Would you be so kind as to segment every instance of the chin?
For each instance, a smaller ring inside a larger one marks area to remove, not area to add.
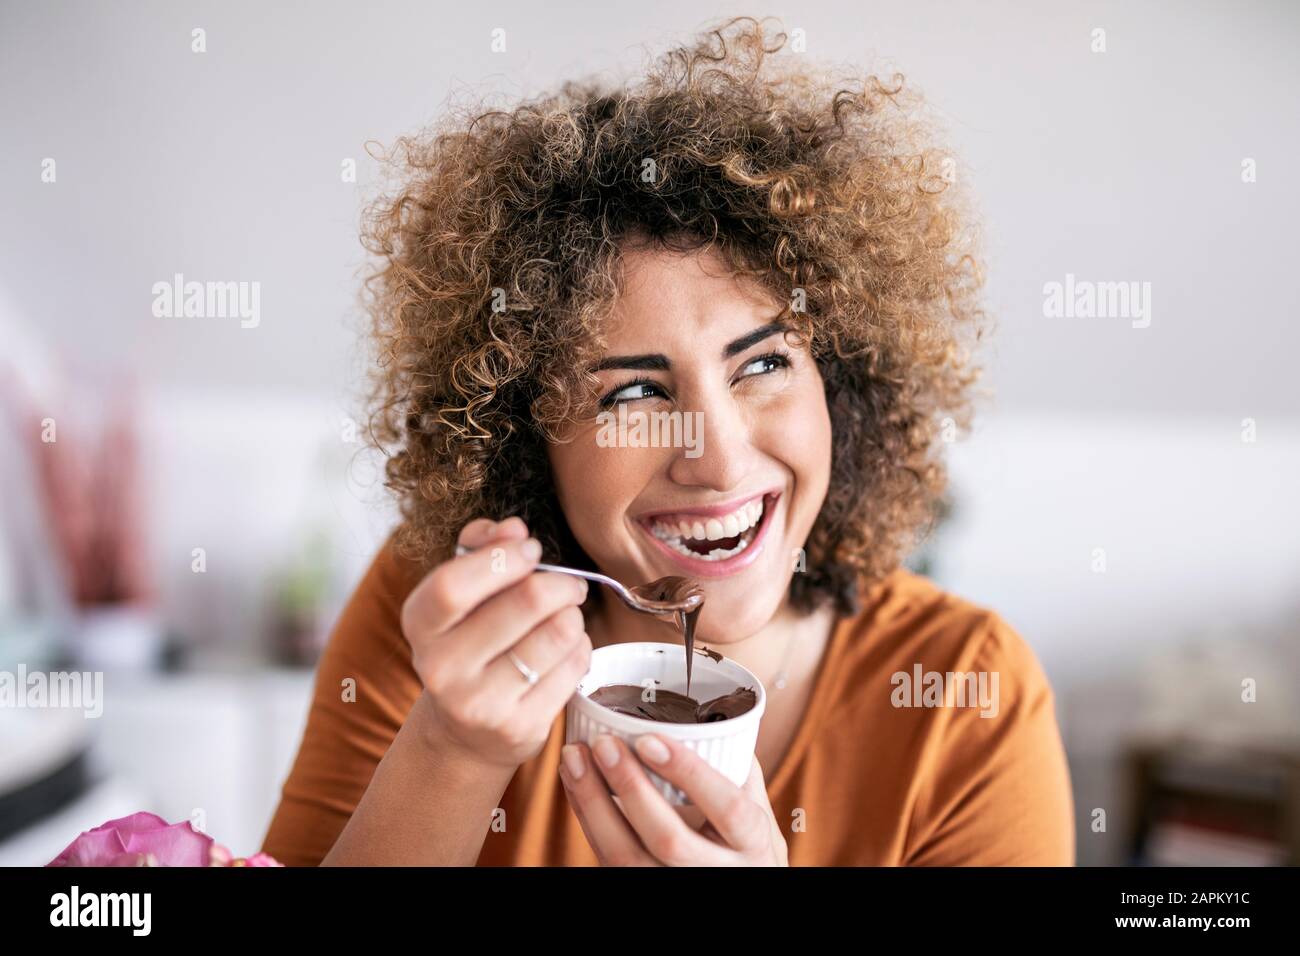
[[[757,633],[770,623],[780,607],[789,583],[788,579],[777,589],[775,581],[770,588],[765,586],[758,592],[767,595],[777,595],[776,601],[766,596],[758,603],[747,597],[733,598],[729,596],[710,595],[707,581],[703,583],[706,595],[704,608],[701,612],[696,633],[696,641],[711,645],[726,645],[742,642]]]

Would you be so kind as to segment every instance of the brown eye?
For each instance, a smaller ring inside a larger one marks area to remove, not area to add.
[[[621,403],[662,396],[663,392],[657,383],[647,380],[633,382],[619,387],[602,398],[600,403],[602,408],[607,408]]]
[[[790,364],[788,357],[780,353],[770,353],[751,360],[745,365],[738,376],[738,380],[768,373],[783,368],[788,368]]]

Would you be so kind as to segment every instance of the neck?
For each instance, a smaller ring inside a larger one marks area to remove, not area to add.
[[[697,630],[695,648],[707,647],[740,664],[756,675],[771,693],[775,688],[774,683],[784,670],[791,684],[813,675],[832,634],[835,618],[833,608],[823,607],[806,616],[791,608],[787,599],[764,627],[741,641],[712,645]],[[683,637],[670,619],[659,619],[633,611],[608,596],[602,606],[588,616],[587,629],[594,647],[633,642],[658,642],[682,645]]]

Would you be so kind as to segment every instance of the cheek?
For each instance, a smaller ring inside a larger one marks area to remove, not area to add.
[[[611,540],[610,531],[621,525],[633,496],[644,483],[637,478],[650,463],[643,460],[649,457],[635,450],[601,447],[595,441],[596,429],[582,431],[566,443],[549,445],[548,450],[558,500],[571,531],[587,553],[595,557],[601,543]]]
[[[829,484],[833,451],[832,426],[824,394],[820,386],[809,410],[809,420],[812,424],[809,429],[809,447],[808,462],[811,472],[811,476],[823,496]]]
[[[763,443],[766,453],[784,465],[793,476],[795,497],[793,505],[801,519],[810,509],[814,515],[819,510],[829,484],[832,449],[832,428],[820,376],[809,376],[808,380],[789,390],[763,411],[764,433]]]

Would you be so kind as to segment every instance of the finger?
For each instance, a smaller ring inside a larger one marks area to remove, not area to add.
[[[481,546],[490,539],[497,526],[497,522],[488,518],[477,518],[465,525],[461,530],[457,539],[457,545],[473,550]]]
[[[767,817],[773,847],[778,851],[776,859],[783,865],[788,865],[788,846],[782,824],[778,821],[767,792],[765,777],[756,754],[752,760],[750,772],[742,788],[747,792],[756,803],[762,807]]]
[[[529,685],[525,677],[506,655],[493,662],[486,670],[471,670],[457,664],[455,674],[438,687],[438,695],[457,704],[466,722],[491,728],[513,740],[533,739],[535,729],[551,727],[573,693],[580,678],[590,667],[591,643],[580,624],[581,612],[571,607],[558,614],[577,613],[580,623],[565,622],[560,626],[566,631],[576,631],[577,638],[572,647],[551,664],[535,685]]]
[[[607,866],[660,865],[646,850],[613,800],[603,778],[594,768],[590,749],[582,743],[566,745],[562,750],[559,772],[568,800],[593,850],[602,864]]]
[[[528,726],[553,722],[575,692],[578,684],[589,669],[592,650],[590,640],[585,634],[570,654],[558,663],[531,688],[525,687],[525,694],[512,706],[519,721]],[[514,680],[523,685],[516,670]]]
[[[412,627],[434,633],[442,633],[455,626],[485,600],[516,583],[530,574],[540,559],[540,543],[530,538],[493,545],[444,562],[429,572],[408,596],[403,606],[403,628]]]
[[[553,714],[572,697],[583,677],[588,673],[593,649],[590,638],[584,630],[578,641],[566,657],[540,678],[537,684],[526,691],[518,706],[522,708],[539,707],[541,712]]]
[[[754,791],[739,787],[684,745],[664,735],[645,734],[636,739],[637,753],[653,771],[685,792],[730,847],[741,853],[760,850],[768,843],[768,815],[763,808],[769,805],[766,792],[758,800]],[[668,758],[660,762],[657,758],[665,752]],[[752,778],[756,761],[752,760],[750,774]],[[662,749],[654,747],[656,741],[662,745]]]
[[[515,515],[502,521],[497,521],[487,518],[480,518],[470,522],[463,527],[457,540],[457,544],[473,551],[493,542],[502,542],[512,540],[522,540],[528,536],[528,530],[524,521]]]
[[[704,838],[688,826],[652,783],[634,753],[621,740],[603,733],[595,739],[592,749],[596,764],[611,790],[621,800],[625,815],[646,849],[657,859],[670,866],[703,865],[732,865],[736,855],[726,848]]]
[[[536,572],[528,575],[508,589],[491,597],[462,620],[454,639],[459,646],[451,651],[462,659],[465,665],[476,670],[487,668],[493,659],[513,648],[518,641],[553,615],[567,607],[577,607],[587,598],[588,586],[583,579],[552,572]]]
[[[580,675],[573,677],[579,666],[585,666],[590,650],[590,642],[586,635],[582,612],[577,606],[569,605],[562,608],[530,631],[512,647],[487,664],[480,678],[484,692],[493,698],[517,703],[545,684],[547,702],[552,705],[553,713],[573,692]],[[510,657],[511,652],[524,665],[539,674],[537,682],[529,685],[525,675]],[[558,667],[561,671],[558,678],[552,674]]]
[[[760,764],[755,753],[752,759],[749,773],[742,787],[754,800],[762,805],[770,806],[770,799],[767,793],[765,778]]]

